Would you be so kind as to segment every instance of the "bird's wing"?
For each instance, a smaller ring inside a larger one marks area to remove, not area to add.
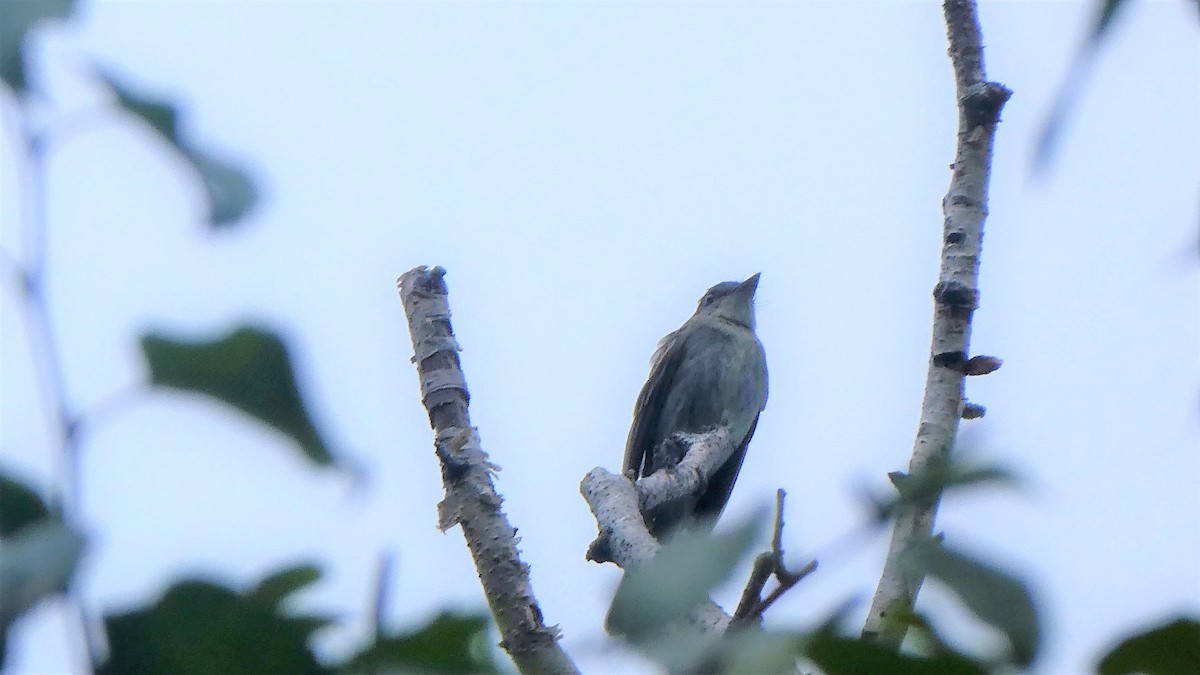
[[[768,391],[767,374],[764,355],[759,344],[758,357],[760,359],[759,370],[763,376],[761,392],[747,391],[747,395],[762,397],[750,400],[757,410],[737,448],[717,471],[713,474],[695,506],[694,513],[697,517],[714,521],[720,516],[728,501],[747,451],[748,445],[755,432],[761,411],[765,408]]]
[[[659,439],[653,437],[659,424],[659,416],[663,406],[663,400],[669,392],[685,349],[684,330],[686,326],[668,335],[661,340],[651,360],[650,374],[635,403],[633,421],[628,435],[622,469],[624,475],[633,469],[636,477],[644,476],[646,454]]]
[[[696,504],[694,514],[699,518],[709,519],[715,521],[720,515],[728,501],[745,456],[751,438],[756,428],[758,416],[756,416],[747,433],[741,441],[738,448],[714,474]]]

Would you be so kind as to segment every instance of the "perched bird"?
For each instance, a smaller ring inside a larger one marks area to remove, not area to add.
[[[695,314],[676,331],[663,338],[652,358],[650,374],[637,399],[623,463],[623,472],[641,478],[680,462],[683,452],[671,438],[676,432],[699,433],[727,424],[738,446],[701,493],[655,507],[646,514],[649,531],[660,540],[681,525],[696,521],[715,521],[725,507],[767,397],[767,373],[764,349],[756,336],[753,301],[760,275],[756,274],[742,282],[724,282],[711,287],[699,301]]]

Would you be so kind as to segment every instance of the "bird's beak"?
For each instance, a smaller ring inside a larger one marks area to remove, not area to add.
[[[745,293],[752,297],[755,294],[761,273],[756,273],[744,281],[739,284],[735,292]]]

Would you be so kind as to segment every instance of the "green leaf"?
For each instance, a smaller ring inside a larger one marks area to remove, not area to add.
[[[150,382],[155,385],[204,394],[223,402],[280,431],[293,439],[308,459],[319,465],[333,464],[332,453],[314,424],[301,397],[295,378],[291,358],[286,346],[276,334],[260,328],[244,326],[214,341],[193,341],[156,334],[145,335],[140,342],[150,371]]]
[[[0,473],[0,538],[10,536],[25,526],[50,516],[50,510],[40,496],[31,488],[6,474]]]
[[[802,634],[795,634],[752,629],[739,631],[723,638],[717,661],[720,665],[719,672],[791,675],[797,672],[796,661],[803,653],[806,637]]]
[[[29,31],[40,21],[48,19],[67,19],[73,13],[76,4],[75,0],[0,0],[0,79],[19,95],[25,94],[28,90],[24,52]]]
[[[284,569],[263,579],[257,587],[248,594],[249,598],[270,608],[278,609],[283,601],[290,595],[320,579],[321,571],[314,565],[309,564]]]
[[[1148,675],[1193,675],[1200,672],[1200,622],[1195,618],[1182,617],[1126,639],[1104,656],[1098,667],[1099,675],[1123,675],[1142,672]]]
[[[903,654],[882,647],[869,640],[861,638],[847,638],[826,634],[813,636],[806,649],[806,655],[828,675],[877,675],[883,673],[890,675],[981,675],[988,671],[980,664],[959,654],[940,654],[927,657]]]
[[[1013,577],[932,540],[911,544],[903,558],[904,565],[913,573],[932,576],[950,588],[977,617],[1003,632],[1010,644],[1013,660],[1018,666],[1027,667],[1036,657],[1040,642],[1040,625],[1031,595],[1025,585]]]
[[[486,614],[459,614],[443,612],[427,624],[413,632],[381,638],[348,660],[338,671],[345,673],[496,673],[500,672],[486,638],[492,622]]]
[[[251,675],[265,673],[323,674],[329,671],[320,665],[307,645],[313,631],[327,623],[323,619],[281,615],[250,596],[211,582],[193,579],[176,583],[152,606],[126,613],[106,616],[105,621],[110,649],[110,659],[96,672],[106,675],[145,673]]]
[[[112,71],[97,66],[93,69],[97,77],[104,82],[116,97],[120,106],[146,123],[168,142],[176,147],[182,144],[177,132],[177,113],[175,105],[170,101],[151,98],[135,91],[121,82]]]
[[[249,212],[257,202],[257,189],[247,172],[196,147],[186,136],[179,123],[178,107],[170,101],[151,97],[141,93],[124,83],[112,71],[99,67],[94,67],[95,74],[113,93],[120,107],[142,120],[170,145],[195,173],[202,185],[206,200],[209,225],[214,228],[226,227],[237,222]]]
[[[661,631],[669,624],[686,617],[707,598],[713,588],[728,578],[734,567],[747,556],[764,519],[761,513],[732,528],[729,533],[713,535],[703,530],[681,530],[665,545],[653,559],[626,572],[616,592],[607,622],[610,631],[627,637],[637,643]]]
[[[250,211],[257,201],[257,191],[248,173],[237,167],[198,150],[192,149],[186,151],[186,156],[202,180],[209,208],[208,221],[215,228],[225,227],[237,222]]]
[[[5,632],[11,622],[44,598],[65,591],[84,548],[84,538],[56,519],[44,519],[25,527],[15,535],[5,539],[0,551],[0,626]]]

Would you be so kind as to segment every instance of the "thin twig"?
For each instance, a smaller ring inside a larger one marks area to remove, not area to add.
[[[81,449],[78,418],[69,404],[60,351],[45,293],[45,282],[48,265],[48,226],[46,220],[46,147],[41,136],[33,130],[29,117],[23,107],[17,114],[23,150],[21,174],[21,210],[23,261],[11,261],[19,279],[26,329],[35,376],[49,423],[58,439],[54,454],[58,473],[52,501],[54,508],[71,528],[80,532],[82,501],[79,473]],[[86,672],[91,673],[100,660],[99,648],[79,580],[75,579],[69,586],[67,597],[78,624],[85,652]]]
[[[963,364],[968,360],[971,320],[978,303],[978,271],[992,152],[999,115],[1011,92],[1003,86],[986,80],[976,7],[973,0],[946,0],[943,6],[956,84],[958,107],[958,142],[951,183],[943,204],[944,219],[943,246],[938,282],[934,291],[935,311],[928,370],[920,421],[909,468],[911,474],[919,471],[931,460],[944,459],[951,448],[965,409]],[[924,576],[905,571],[901,558],[909,546],[930,536],[940,496],[924,504],[903,506],[896,518],[887,556],[862,634],[891,649],[898,648],[908,628],[902,617],[910,616]]]
[[[372,598],[370,617],[371,621],[370,629],[374,639],[377,643],[383,638],[386,632],[386,613],[389,600],[390,579],[391,575],[393,558],[389,552],[384,552],[380,556],[377,568]]]
[[[817,568],[817,561],[811,561],[798,571],[792,572],[785,567],[782,543],[784,502],[786,494],[784,490],[778,488],[776,496],[776,513],[772,541],[772,550],[759,555],[756,559],[748,582],[734,614],[731,629],[735,630],[750,624],[761,622],[764,612],[788,591]],[[767,582],[772,575],[777,579],[777,586],[765,599],[761,595]]]
[[[579,672],[558,643],[558,627],[547,627],[531,588],[528,565],[520,560],[515,529],[500,509],[502,500],[491,479],[495,469],[482,449],[475,429],[471,426],[468,411],[469,397],[452,330],[443,268],[418,267],[399,277],[398,287],[409,325],[421,388],[421,393],[435,436],[435,451],[441,463],[445,499],[439,506],[439,527],[444,530],[460,524],[494,618],[502,636],[501,646],[509,652],[521,673],[554,674]]]
[[[765,552],[756,556],[749,578],[734,613],[733,618],[735,622],[742,623],[752,614],[760,601],[763,591],[775,568],[775,557],[772,552]]]

